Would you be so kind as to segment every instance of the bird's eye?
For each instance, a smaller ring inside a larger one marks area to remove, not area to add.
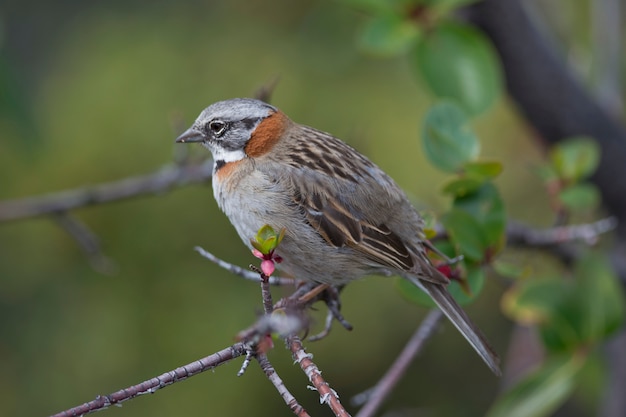
[[[214,135],[219,137],[220,136],[224,133],[227,127],[227,125],[225,122],[217,120],[216,120],[209,122],[208,127],[209,131]]]

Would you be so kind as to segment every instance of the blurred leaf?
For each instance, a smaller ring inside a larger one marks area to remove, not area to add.
[[[406,52],[410,48],[417,38],[419,34],[418,26],[414,22],[395,15],[384,15],[373,18],[363,29],[359,37],[359,46],[363,51],[380,56],[391,56]]]
[[[420,39],[412,55],[414,67],[437,97],[456,99],[470,114],[475,115],[483,112],[491,106],[501,94],[502,84],[502,78],[499,62],[492,46],[484,35],[473,27],[456,23],[449,22],[440,24],[430,32],[424,34]]]
[[[431,7],[439,9],[444,9],[451,10],[477,2],[478,0],[431,0]]]
[[[596,208],[600,203],[601,196],[596,186],[590,183],[580,183],[569,186],[561,190],[558,196],[563,205],[569,209],[575,211],[587,211]]]
[[[615,277],[606,260],[595,254],[589,254],[577,262],[575,280],[571,281],[560,279],[538,279],[525,281],[514,287],[503,298],[503,311],[517,321],[524,324],[538,324],[543,342],[549,350],[557,352],[571,352],[601,341],[621,327],[624,320],[625,308],[624,297]]]
[[[451,239],[465,257],[470,260],[479,261],[483,259],[487,245],[487,241],[482,227],[472,215],[467,212],[457,208],[453,208],[441,218],[441,222],[450,236]]]
[[[397,14],[408,9],[411,5],[415,4],[415,0],[341,0],[348,5],[356,9],[364,11],[374,16],[379,16],[387,14]]]
[[[476,158],[480,149],[479,141],[469,129],[465,127],[467,117],[461,108],[452,102],[444,101],[433,106],[426,114],[422,131],[422,140],[427,157],[436,167],[449,172],[456,172],[466,163]]]
[[[342,2],[353,8],[364,11],[370,13],[374,15],[379,15],[379,14],[392,12],[393,10],[387,2],[378,0],[342,0]]]
[[[538,324],[539,333],[545,347],[549,350],[555,352],[571,352],[577,350],[585,343],[582,333],[585,312],[576,295],[576,283],[562,279],[549,278],[545,279],[535,279],[526,281],[509,293],[503,300],[503,307],[505,312],[520,322],[526,324]]]
[[[564,284],[561,280],[550,278],[546,279],[530,279],[520,283],[510,288],[504,295],[502,299],[502,306],[503,312],[517,322],[524,325],[536,325],[545,323],[549,320],[553,313],[554,306],[561,302]]]
[[[442,189],[443,193],[448,194],[454,197],[462,197],[474,192],[478,190],[483,183],[484,182],[476,178],[470,177],[463,177],[459,178],[456,178],[446,183]]]
[[[545,164],[536,166],[534,170],[537,175],[545,182],[553,181],[558,179],[558,175],[554,168],[551,164]]]
[[[507,262],[497,259],[490,265],[494,268],[495,272],[502,276],[517,279],[528,277],[530,273],[530,268],[527,266],[522,266],[516,263]]]
[[[598,146],[592,138],[586,137],[575,137],[562,142],[554,146],[551,153],[551,159],[554,167],[559,177],[567,181],[575,182],[588,177],[596,170],[600,159],[600,151]]]
[[[465,291],[465,290],[460,283],[456,281],[452,281],[448,288],[449,291],[454,297],[460,305],[466,305],[473,301],[481,292],[485,282],[485,276],[483,268],[479,265],[475,264],[465,264],[465,274],[464,281],[469,287],[469,292]]]
[[[481,187],[483,183],[494,178],[500,174],[502,170],[502,165],[498,162],[469,162],[463,165],[463,172],[460,177],[458,177],[448,182],[441,191],[454,197],[463,197],[475,192]]]
[[[10,144],[19,145],[23,147],[37,144],[40,140],[36,127],[35,118],[30,107],[27,96],[22,86],[18,73],[11,68],[10,61],[5,57],[5,53],[0,48],[0,122],[4,119],[15,126],[22,136],[18,138],[11,135],[2,139],[6,141],[13,139]]]
[[[478,190],[470,194],[456,198],[452,207],[460,209],[470,214],[474,217],[481,226],[484,235],[486,239],[486,246],[495,249],[499,247],[503,242],[506,223],[506,214],[503,202],[498,190],[495,185],[489,182],[484,182]]]
[[[585,339],[592,341],[600,341],[612,334],[623,325],[626,311],[624,295],[618,279],[606,258],[599,254],[591,252],[577,262],[575,270],[576,279],[579,285],[578,299],[585,311],[585,317],[583,333]]]
[[[511,389],[499,397],[488,412],[487,417],[541,417],[550,415],[572,394],[578,373],[585,361],[579,356],[552,357],[537,370],[521,380]]]
[[[503,165],[499,162],[493,161],[478,161],[474,162],[467,162],[463,168],[465,175],[477,178],[484,179],[492,179],[500,175],[503,169]]]

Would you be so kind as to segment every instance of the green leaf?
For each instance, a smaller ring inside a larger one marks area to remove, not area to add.
[[[574,352],[587,343],[582,333],[585,318],[584,304],[579,303],[575,282],[554,278],[536,279],[526,281],[515,287],[506,294],[503,305],[505,313],[517,321],[524,324],[537,324],[540,336],[545,347],[551,352]]]
[[[464,197],[479,190],[483,183],[492,179],[499,175],[502,170],[502,165],[498,162],[467,162],[463,167],[461,176],[450,181],[443,187],[443,192],[454,197]]]
[[[592,252],[585,256],[576,263],[575,274],[579,286],[578,297],[577,301],[585,311],[582,331],[584,339],[592,342],[601,341],[615,332],[623,325],[626,312],[626,303],[619,281],[610,265],[609,260],[599,254]]]
[[[618,282],[606,259],[594,254],[588,254],[577,262],[575,270],[575,280],[553,279],[539,279],[524,281],[505,294],[503,305],[504,311],[515,320],[524,324],[537,324],[543,341],[547,349],[554,352],[572,352],[600,342],[620,328],[624,321],[624,315],[626,311],[624,297]]]
[[[459,178],[455,178],[444,185],[443,189],[443,193],[448,194],[454,197],[462,197],[472,193],[478,190],[484,182],[476,178],[470,177],[463,177]]]
[[[380,56],[394,56],[408,51],[418,37],[420,31],[417,25],[411,21],[395,15],[381,15],[369,21],[362,31],[359,38],[359,46],[363,51]]]
[[[551,164],[542,164],[534,167],[534,172],[545,182],[549,182],[558,180],[558,175],[554,168]]]
[[[432,0],[431,7],[439,9],[447,10],[451,10],[477,2],[478,0]]]
[[[483,112],[491,106],[501,94],[502,86],[502,78],[500,66],[494,49],[488,40],[482,33],[470,26],[449,22],[440,24],[430,32],[421,37],[412,55],[414,66],[417,72],[437,97],[444,98],[451,98],[458,101],[470,114],[475,115]]]
[[[467,117],[461,108],[452,102],[444,101],[432,107],[426,114],[422,131],[422,140],[426,155],[433,164],[444,171],[455,172],[461,169],[463,165],[477,157],[480,150],[480,145],[478,140],[472,132],[465,126]]]
[[[596,170],[600,160],[600,151],[598,146],[592,138],[586,137],[576,137],[557,144],[553,149],[551,153],[551,158],[553,166],[560,178],[570,182],[575,182],[588,177]]]
[[[476,264],[464,263],[465,267],[465,279],[469,287],[469,293],[463,289],[459,282],[453,280],[448,286],[448,291],[450,292],[460,305],[466,305],[472,302],[481,292],[484,286],[485,280],[485,273],[481,266]]]
[[[487,241],[482,227],[472,215],[467,212],[457,208],[453,208],[441,218],[441,222],[452,240],[459,250],[468,260],[481,261],[484,257],[487,246]]]
[[[523,266],[517,263],[507,262],[500,259],[496,259],[491,265],[496,273],[504,277],[512,278],[517,279],[521,279],[529,276],[530,272],[530,268],[527,266]]]
[[[258,242],[262,242],[268,239],[269,238],[276,236],[276,234],[274,230],[270,225],[266,224],[265,224],[258,230],[256,238]]]
[[[255,241],[251,239],[251,243],[255,249],[259,250],[263,254],[267,255],[268,254],[277,247],[280,242],[284,237],[285,229],[281,229],[280,233],[276,234],[275,230],[270,226],[266,224],[259,229],[255,238]]]
[[[486,246],[494,249],[498,248],[503,244],[504,234],[506,226],[506,214],[503,202],[498,190],[495,185],[489,182],[484,182],[479,189],[472,193],[464,196],[458,196],[453,203],[453,207],[464,211],[470,214],[480,225],[486,240],[485,241]]]
[[[585,358],[580,356],[561,356],[551,358],[540,368],[520,381],[511,389],[500,396],[487,413],[487,417],[541,417],[550,415],[572,394],[578,373],[585,362]]]
[[[560,201],[562,202],[564,206],[573,211],[588,211],[597,207],[600,203],[600,193],[595,185],[586,182],[584,183],[579,183],[566,187],[560,191],[558,196]]]
[[[541,325],[547,323],[552,317],[555,306],[563,301],[563,283],[561,280],[552,278],[543,279],[531,279],[521,282],[517,285],[510,288],[505,294],[503,298],[503,312],[517,322],[524,325]]]
[[[374,16],[378,16],[388,14],[398,14],[409,11],[411,7],[415,7],[415,0],[342,0],[342,2],[353,8],[363,11]]]
[[[250,239],[250,242],[252,246],[260,252],[264,254],[268,254],[266,253],[264,253],[264,246],[260,243],[253,239]]]
[[[393,12],[394,10],[391,3],[387,1],[375,0],[342,0],[342,2],[353,8],[364,11],[373,15],[378,15]]]
[[[463,168],[464,175],[471,177],[487,180],[488,179],[493,179],[500,175],[503,169],[503,165],[499,162],[493,161],[477,161],[475,162],[467,162]]]

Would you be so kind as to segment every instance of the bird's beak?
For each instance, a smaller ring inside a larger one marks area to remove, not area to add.
[[[179,136],[177,138],[175,141],[177,143],[182,143],[203,142],[204,140],[204,136],[198,131],[193,128],[189,128],[183,133]]]

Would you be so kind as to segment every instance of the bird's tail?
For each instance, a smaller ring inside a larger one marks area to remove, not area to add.
[[[448,318],[467,340],[488,366],[496,375],[501,376],[501,371],[499,365],[499,358],[482,333],[443,285],[423,280],[411,275],[408,277],[408,279],[427,293],[433,300]]]

